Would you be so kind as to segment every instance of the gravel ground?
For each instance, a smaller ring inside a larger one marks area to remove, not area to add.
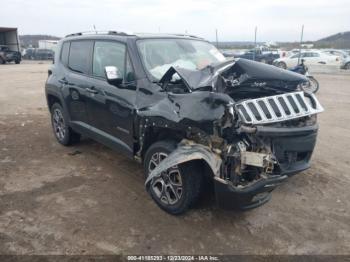
[[[140,165],[99,144],[87,139],[72,147],[63,147],[56,142],[52,133],[44,93],[44,86],[49,63],[25,62],[19,65],[0,65],[0,254],[7,254],[300,254],[350,254],[350,113],[350,73],[315,75],[321,86],[318,96],[326,111],[319,116],[320,130],[317,147],[313,157],[312,168],[290,179],[274,191],[271,201],[262,207],[246,212],[225,211],[217,208],[212,198],[202,200],[198,206],[182,216],[176,217],[166,214],[158,208],[144,190],[142,170]]]

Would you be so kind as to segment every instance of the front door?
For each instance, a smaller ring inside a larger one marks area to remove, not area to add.
[[[101,140],[110,140],[112,147],[116,147],[127,153],[133,152],[133,120],[136,96],[136,83],[133,77],[133,72],[131,64],[127,54],[127,49],[125,44],[119,42],[98,40],[94,44],[92,75],[89,81],[91,86],[88,87],[91,91],[88,101],[88,112],[91,125],[100,136]],[[118,86],[110,85],[106,80],[104,69],[107,66],[115,66],[123,77],[123,83]]]

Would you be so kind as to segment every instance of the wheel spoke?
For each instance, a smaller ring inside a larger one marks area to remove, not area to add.
[[[60,128],[59,131],[60,138],[63,139],[64,137],[64,130],[63,132],[62,128]]]
[[[169,184],[171,188],[177,199],[177,200],[181,198],[182,192],[182,187],[180,186]]]
[[[174,204],[178,201],[180,197],[177,191],[177,187],[172,185],[172,183],[171,185],[170,183],[165,185],[166,190],[164,191],[166,191],[166,195],[168,199],[168,201],[170,204]]]
[[[152,186],[153,190],[159,199],[163,193],[164,189],[164,183],[163,179],[159,177],[160,178],[157,178],[153,181]]]
[[[57,111],[56,110],[53,117],[54,119],[57,123],[59,122],[59,118],[60,118]]]
[[[182,186],[182,181],[180,173],[178,168],[174,169],[169,171],[169,180],[172,185],[181,186]]]

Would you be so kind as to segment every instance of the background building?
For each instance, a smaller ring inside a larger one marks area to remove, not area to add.
[[[49,50],[55,51],[56,49],[57,43],[58,45],[58,40],[39,40],[38,43],[38,47],[44,49],[51,49]]]
[[[16,51],[20,51],[20,48],[18,34],[17,28],[1,27],[0,28],[0,45],[4,45],[8,46],[10,50]]]

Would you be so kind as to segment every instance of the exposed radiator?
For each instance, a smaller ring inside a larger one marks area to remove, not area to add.
[[[239,115],[242,122],[249,124],[265,124],[289,120],[302,117],[319,113],[323,111],[323,108],[317,99],[314,94],[309,94],[305,98],[304,91],[299,92],[288,93],[279,95],[246,100],[235,104],[235,108]]]

